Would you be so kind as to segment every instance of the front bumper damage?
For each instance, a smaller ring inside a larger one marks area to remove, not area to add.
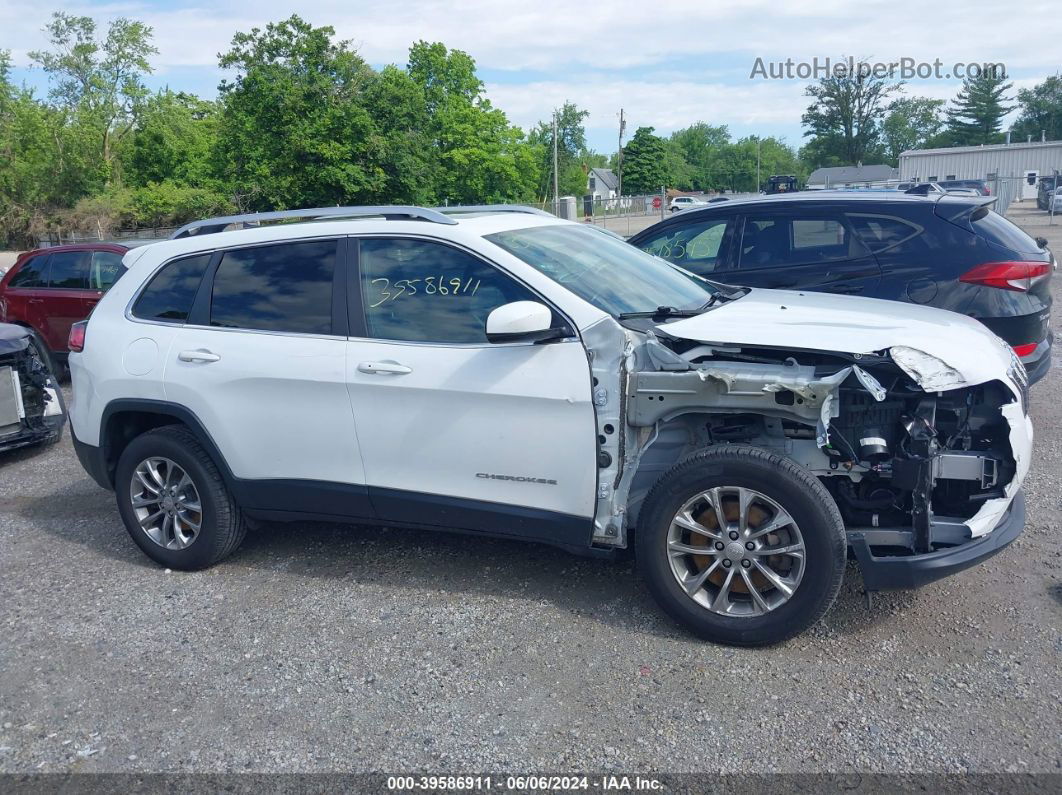
[[[994,555],[1018,538],[1025,526],[1025,501],[1023,492],[1019,489],[1004,511],[998,523],[985,534],[955,546],[945,547],[929,553],[900,556],[875,556],[871,550],[875,543],[886,540],[872,530],[848,532],[848,542],[861,571],[865,590],[869,592],[881,590],[916,588],[974,566]],[[931,543],[941,540],[954,540],[954,536],[941,532],[942,538],[931,538]]]
[[[61,390],[54,376],[38,355],[28,331],[20,327],[0,323],[0,452],[42,443],[53,443],[59,440],[66,420],[66,412]]]
[[[1023,531],[1025,510],[1021,487],[1031,461],[1032,427],[1027,414],[1028,378],[1010,351],[984,349],[984,360],[999,363],[974,374],[914,347],[895,346],[875,352],[845,354],[717,344],[629,333],[622,351],[616,344],[595,346],[592,362],[595,373],[617,367],[626,373],[617,396],[600,387],[594,393],[600,421],[623,420],[628,433],[620,435],[618,450],[603,450],[594,545],[623,547],[649,486],[675,461],[710,444],[743,443],[772,449],[804,465],[825,483],[842,511],[851,551],[862,571],[867,591],[916,587],[965,569],[1003,549]]]

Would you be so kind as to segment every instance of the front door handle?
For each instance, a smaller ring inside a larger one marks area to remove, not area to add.
[[[178,359],[183,362],[190,362],[211,363],[220,361],[221,357],[209,351],[200,349],[201,350],[189,350],[183,351],[178,354]]]
[[[359,372],[368,374],[397,375],[412,373],[412,368],[408,367],[396,362],[390,361],[382,361],[380,362],[363,362],[359,363],[357,368]]]

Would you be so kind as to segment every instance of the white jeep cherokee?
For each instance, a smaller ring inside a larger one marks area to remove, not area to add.
[[[801,632],[825,613],[838,592],[850,548],[869,591],[922,584],[975,564],[1018,537],[1025,521],[1020,485],[1030,463],[1031,435],[1023,368],[1008,348],[975,320],[931,308],[854,297],[728,287],[707,282],[592,229],[522,208],[344,208],[213,219],[182,228],[173,240],[130,251],[123,261],[130,271],[71,334],[72,426],[79,460],[101,486],[116,491],[119,514],[134,541],[156,562],[180,570],[210,566],[234,551],[254,520],[350,520],[524,538],[603,556],[632,546],[650,590],[669,614],[706,639],[745,645],[772,643]],[[227,227],[277,219],[297,222],[222,232]]]

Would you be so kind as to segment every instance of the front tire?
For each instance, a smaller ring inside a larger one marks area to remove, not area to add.
[[[166,426],[142,434],[131,441],[120,456],[115,475],[115,489],[119,511],[127,530],[134,541],[149,558],[172,569],[195,570],[211,566],[233,553],[246,534],[246,524],[216,465],[194,435],[184,426]]]
[[[668,615],[701,637],[714,642],[744,646],[770,645],[788,639],[816,623],[832,604],[840,588],[846,561],[846,538],[843,523],[833,498],[818,480],[796,462],[757,447],[727,446],[705,450],[678,464],[661,477],[644,502],[635,536],[638,565],[653,595]]]

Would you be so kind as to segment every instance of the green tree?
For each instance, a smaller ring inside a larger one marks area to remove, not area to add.
[[[222,68],[236,70],[236,77],[219,85],[222,113],[215,165],[239,206],[259,210],[369,202],[380,198],[387,181],[374,123],[364,104],[364,94],[376,75],[343,41],[334,41],[332,27],[313,27],[295,14],[288,19],[233,36],[231,50],[219,57]]]
[[[474,61],[468,54],[458,50],[448,50],[443,44],[420,41],[411,46],[407,71],[414,83],[420,87],[425,100],[432,158],[436,161],[435,190],[438,199],[451,203],[505,202],[531,198],[538,174],[533,153],[524,140],[522,132],[510,125],[504,112],[495,108],[483,94],[483,85],[476,74]]]
[[[713,181],[713,172],[721,152],[730,142],[729,129],[724,125],[711,125],[704,122],[698,122],[688,127],[674,132],[670,137],[668,143],[671,150],[672,170],[677,186],[688,190],[706,190],[716,186],[718,181]]]
[[[186,93],[175,93],[167,89],[162,91],[145,101],[124,168],[125,178],[130,185],[138,186],[169,181],[182,185],[205,186],[213,182],[211,162],[218,135],[219,110],[217,104]]]
[[[966,79],[948,112],[948,133],[953,144],[964,146],[998,143],[1004,140],[1001,131],[1003,119],[1015,106],[1006,104],[1008,99],[1005,95],[1012,87],[1012,83],[1006,82],[1006,77],[988,70],[975,77]]]
[[[116,178],[117,150],[135,126],[137,116],[148,93],[143,81],[144,76],[152,71],[148,58],[158,51],[151,43],[152,29],[140,22],[123,18],[113,20],[103,41],[97,39],[95,21],[88,17],[56,12],[44,30],[49,34],[52,50],[32,51],[29,56],[44,68],[52,82],[50,96],[57,105],[68,112],[70,124],[87,126],[93,130],[106,179]]]
[[[882,136],[885,154],[890,164],[897,165],[900,153],[913,149],[924,148],[939,135],[944,125],[944,120],[941,114],[945,101],[920,97],[903,97],[892,102],[888,107],[888,112],[882,123]]]
[[[657,193],[663,186],[671,185],[672,180],[671,175],[668,171],[667,148],[663,139],[654,134],[654,127],[639,127],[624,149],[624,192],[632,195]]]
[[[804,135],[812,139],[804,151],[817,162],[811,162],[812,167],[827,165],[855,165],[880,157],[881,122],[885,116],[888,98],[902,87],[902,83],[893,83],[862,68],[858,63],[854,73],[829,76],[807,87],[804,94],[813,100],[801,118],[806,130]]]
[[[598,167],[602,165],[599,158],[595,158],[587,149],[584,121],[589,115],[588,111],[580,109],[573,103],[567,101],[555,112],[557,120],[557,140],[558,186],[561,195],[583,196],[587,190],[587,172],[590,167]],[[552,117],[548,120],[541,121],[529,132],[528,139],[531,146],[535,147],[540,178],[537,193],[543,199],[553,196],[553,121]]]
[[[384,68],[368,86],[365,93],[366,106],[374,120],[379,147],[383,153],[381,160],[384,181],[380,189],[380,200],[385,202],[423,204],[429,205],[436,203],[436,184],[439,178],[438,162],[433,156],[433,139],[429,126],[430,118],[423,88],[407,71],[392,65]]]
[[[1019,107],[1019,116],[1013,127],[1014,134],[1017,140],[1023,140],[1030,135],[1037,141],[1043,132],[1047,140],[1062,140],[1062,76],[1055,74],[1030,89],[1019,89],[1017,96]]]

